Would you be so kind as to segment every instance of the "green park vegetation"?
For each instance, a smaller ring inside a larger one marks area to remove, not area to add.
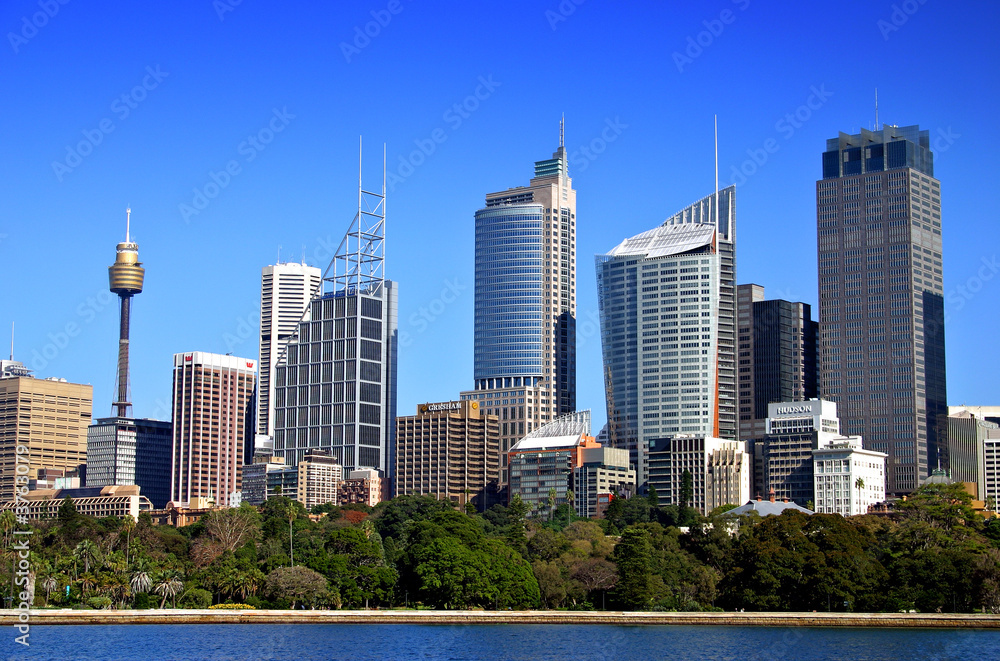
[[[615,499],[604,520],[579,519],[563,504],[534,519],[520,500],[476,514],[430,497],[402,496],[371,509],[361,505],[319,507],[322,518],[313,522],[299,503],[283,497],[271,498],[261,509],[249,506],[213,511],[194,524],[179,529],[153,525],[149,516],[95,519],[78,514],[67,499],[55,519],[33,523],[29,544],[35,607],[84,608],[274,608],[597,609],[652,610],[843,611],[1000,612],[1000,522],[985,520],[972,510],[969,496],[957,485],[931,485],[901,503],[892,517],[786,514],[764,518],[723,516],[723,508],[704,517],[686,505],[657,507],[649,497]],[[0,569],[4,597],[15,594],[13,530],[24,529],[9,512],[0,515],[3,552]]]

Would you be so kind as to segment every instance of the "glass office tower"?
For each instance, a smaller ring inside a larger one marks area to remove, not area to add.
[[[735,357],[735,188],[731,186],[701,200],[671,217],[658,227],[628,239],[608,253],[596,258],[608,419],[609,440],[613,446],[629,449],[640,486],[649,479],[649,442],[681,435],[737,440]]]
[[[863,436],[865,449],[888,453],[886,495],[904,495],[917,488],[935,464],[939,450],[946,458],[947,446],[940,182],[934,178],[929,132],[916,126],[900,127],[885,125],[882,130],[845,134],[829,140],[822,158],[823,178],[817,182],[817,203],[820,321],[821,397],[837,402],[845,434]]]
[[[576,194],[568,173],[568,157],[562,143],[551,159],[535,162],[535,174],[528,185],[486,195],[486,206],[475,213],[475,346],[474,367],[475,389],[461,393],[462,400],[476,399],[487,413],[500,417],[502,481],[507,483],[506,464],[508,449],[527,434],[563,414],[576,411],[576,319],[575,260]]]

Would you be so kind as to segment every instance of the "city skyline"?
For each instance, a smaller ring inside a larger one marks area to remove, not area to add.
[[[350,217],[357,136],[388,147],[389,269],[400,285],[400,410],[409,411],[420,401],[452,399],[468,386],[472,369],[473,213],[497,183],[524,181],[524,163],[551,151],[564,112],[568,162],[583,214],[577,229],[578,408],[593,409],[597,429],[605,416],[592,256],[647,228],[712,186],[711,116],[719,113],[719,183],[739,186],[741,229],[737,283],[762,283],[771,296],[818,306],[814,226],[818,152],[834,132],[873,127],[875,87],[879,87],[880,121],[929,129],[937,179],[943,182],[944,272],[949,404],[988,404],[1000,398],[1000,388],[989,377],[1000,359],[988,351],[986,331],[999,317],[995,219],[977,201],[992,182],[992,154],[1000,138],[981,110],[997,97],[996,47],[984,30],[998,11],[920,5],[917,13],[894,19],[892,5],[820,5],[794,17],[750,2],[673,10],[647,5],[628,16],[589,2],[562,16],[557,6],[522,5],[489,14],[498,35],[509,29],[551,42],[567,61],[548,96],[523,103],[537,81],[519,75],[536,55],[490,35],[476,44],[470,19],[406,4],[361,48],[353,41],[384,7],[272,13],[244,4],[220,16],[212,9],[131,9],[98,22],[66,6],[24,43],[10,44],[2,85],[20,102],[0,123],[11,144],[2,160],[6,212],[0,222],[0,245],[15,262],[33,252],[39,227],[47,227],[47,258],[60,265],[4,291],[3,301],[15,326],[15,355],[39,375],[94,385],[95,410],[102,414],[113,399],[117,308],[104,273],[109,243],[121,240],[121,212],[132,206],[131,230],[149,274],[134,309],[130,351],[134,416],[169,419],[171,355],[196,350],[253,357],[259,330],[259,272],[276,258],[326,267]],[[835,67],[811,47],[814,26],[851,14],[841,34],[853,47]],[[388,74],[369,109],[347,107],[336,100],[380,70]],[[0,23],[17,35],[38,4],[15,2],[3,8]],[[935,95],[884,73],[892,69],[918,70],[937,86]],[[944,50],[917,48],[935,35],[967,34]],[[466,53],[463,62],[444,67],[429,64],[456,47]],[[190,54],[173,45],[183,28],[199,46]],[[318,48],[324,56],[306,64],[302,52]],[[779,44],[763,38],[777,30],[787,37]],[[678,95],[689,100],[681,110],[667,102]],[[272,67],[263,65],[258,50],[276,57]]]

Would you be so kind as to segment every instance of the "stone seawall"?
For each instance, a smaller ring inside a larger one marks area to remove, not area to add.
[[[986,614],[864,613],[711,613],[522,611],[336,610],[187,610],[183,609],[111,610],[38,609],[30,611],[30,625],[141,624],[249,624],[256,623],[279,624],[413,624],[436,625],[523,624],[594,624],[632,626],[641,625],[684,625],[799,627],[874,627],[969,628],[1000,629],[1000,615]],[[12,625],[18,622],[19,611],[0,609],[0,625]]]

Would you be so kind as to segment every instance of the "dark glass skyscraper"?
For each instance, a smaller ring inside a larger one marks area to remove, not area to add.
[[[758,439],[764,436],[769,403],[801,401],[818,397],[818,323],[811,319],[811,305],[778,299],[764,300],[764,287],[754,284],[737,286],[739,411],[741,440]]]
[[[862,130],[856,136],[843,133],[828,141],[822,160],[823,177],[817,184],[821,378],[821,397],[837,402],[844,433],[863,436],[865,448],[887,453],[886,494],[903,495],[915,489],[934,463],[939,449],[946,454],[946,408],[940,182],[934,178],[929,133],[916,126],[900,127],[886,125],[879,131]]]

